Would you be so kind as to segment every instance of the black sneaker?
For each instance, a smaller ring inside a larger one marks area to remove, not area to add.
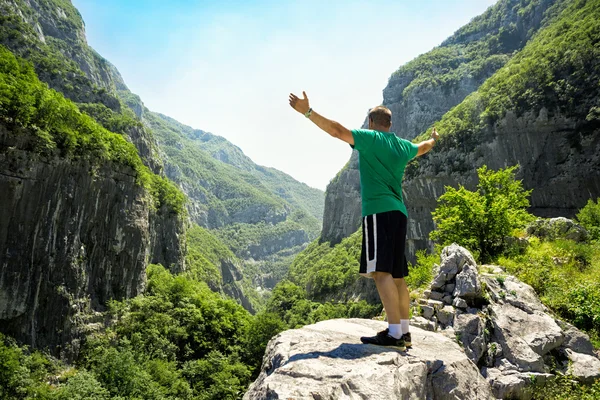
[[[404,341],[405,345],[407,348],[411,348],[412,347],[411,334],[410,332],[407,333],[402,335],[401,339]]]
[[[360,339],[362,343],[367,344],[373,344],[377,345],[394,347],[402,351],[407,350],[405,345],[404,340],[395,338],[389,335],[386,331],[379,332],[376,336],[370,337],[361,337]]]

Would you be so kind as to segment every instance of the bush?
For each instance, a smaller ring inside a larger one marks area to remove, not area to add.
[[[539,385],[535,386],[534,390],[531,390],[532,400],[597,400],[600,396],[600,379],[591,385],[584,385],[578,382],[576,378],[568,375],[557,375],[555,379],[550,380],[543,385]]]
[[[587,229],[590,234],[590,237],[594,240],[600,240],[600,198],[595,202],[591,199],[589,199],[586,205],[580,211],[577,215],[577,220],[583,227]]]
[[[482,262],[487,262],[493,257],[499,255],[505,248],[505,238],[511,235],[515,229],[524,227],[533,217],[526,210],[529,205],[528,198],[531,192],[523,189],[521,182],[515,179],[516,166],[496,171],[492,171],[483,166],[478,171],[479,183],[475,192],[470,191],[461,186],[457,189],[447,186],[446,191],[438,200],[438,208],[432,213],[436,228],[430,235],[431,239],[444,246],[456,242],[477,254]]]
[[[439,261],[439,254],[437,253],[428,255],[425,250],[419,250],[416,254],[416,265],[409,265],[409,275],[405,279],[406,283],[411,290],[419,289],[423,289],[427,287],[433,278],[433,274],[434,264]]]

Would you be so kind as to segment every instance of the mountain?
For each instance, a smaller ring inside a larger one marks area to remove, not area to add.
[[[401,67],[392,77],[384,92],[384,104],[396,109],[396,114],[409,115],[402,98],[389,95],[397,88],[415,86],[410,92],[440,90],[440,95],[415,98],[410,102],[435,103],[444,90],[455,90],[462,86],[453,84],[448,88],[444,76],[462,76],[469,63],[463,63],[441,75],[431,75],[428,71],[443,70],[446,61],[433,57],[445,48],[460,45],[481,47],[486,43],[495,43],[503,26],[524,26],[522,21],[538,21],[534,27],[518,29],[514,32],[529,32],[525,42],[513,41],[524,47],[510,55],[510,59],[463,100],[441,116],[439,112],[420,122],[414,118],[407,137],[417,142],[430,136],[430,125],[435,125],[442,137],[430,153],[413,161],[407,166],[403,187],[409,215],[407,249],[410,261],[414,264],[416,251],[434,247],[428,236],[435,228],[432,218],[438,199],[448,186],[457,188],[460,184],[471,190],[477,185],[477,169],[484,165],[493,170],[519,164],[517,177],[526,189],[532,189],[529,212],[541,217],[573,216],[590,200],[600,198],[600,101],[598,44],[600,40],[600,2],[596,0],[540,2],[502,0],[458,31],[441,46]],[[323,232],[318,245],[312,243],[296,260],[289,276],[316,299],[324,297],[315,288],[320,276],[327,275],[330,268],[329,254],[350,252],[348,241],[354,241],[358,247],[355,235],[360,226],[360,186],[355,153],[349,162],[327,188]],[[330,279],[325,287],[328,298],[370,297],[371,293],[357,290],[348,284],[340,285]],[[409,72],[419,63],[432,67],[418,69],[426,79],[407,81],[399,86],[398,76],[410,76]],[[334,268],[344,277],[353,269],[351,263],[343,262]],[[301,278],[304,270],[310,271],[309,278]],[[321,246],[334,247],[325,252]],[[432,76],[440,81],[431,83]],[[311,260],[304,266],[301,260]],[[421,135],[413,137],[421,129]]]
[[[402,66],[392,74],[383,92],[383,104],[392,110],[392,129],[398,136],[411,140],[437,121],[450,110],[464,101],[467,96],[475,91],[488,79],[504,67],[509,60],[521,51],[538,32],[553,21],[565,6],[566,1],[538,0],[501,0],[460,29],[439,46]],[[360,184],[358,172],[358,158],[355,151],[349,162],[329,185],[326,192],[324,222],[321,240],[337,243],[357,230],[360,225]],[[437,191],[423,196],[418,191],[412,196],[406,193],[407,204],[418,210],[410,214],[415,222],[409,224],[409,245],[413,255],[415,249],[424,247],[423,241],[414,242],[413,237],[427,237],[431,225],[421,226],[433,204],[430,200],[442,193],[444,184],[453,183],[448,181],[443,184],[436,176]],[[416,206],[423,200],[429,206],[421,213]],[[476,172],[473,166],[472,175]]]
[[[186,126],[168,117],[144,109],[142,119],[155,135],[165,164],[165,173],[172,181],[177,183],[189,199],[188,211],[192,220],[199,225],[212,230],[213,234],[229,247],[242,262],[242,275],[250,279],[246,288],[271,288],[285,275],[294,256],[319,235],[322,222],[324,193],[297,181],[281,171],[257,165],[237,147],[219,136]]]
[[[212,289],[234,297],[251,311],[262,301],[255,287],[271,287],[286,273],[294,255],[318,236],[323,209],[323,192],[313,189],[274,169],[258,166],[224,138],[187,127],[168,117],[148,111],[139,97],[129,91],[117,69],[87,44],[84,21],[69,0],[0,0],[0,170],[1,206],[4,211],[0,217],[0,326],[2,331],[33,347],[49,349],[54,354],[68,359],[75,356],[86,331],[97,322],[109,301],[131,298],[145,291],[147,265],[160,262],[174,273],[184,273],[206,281]]]

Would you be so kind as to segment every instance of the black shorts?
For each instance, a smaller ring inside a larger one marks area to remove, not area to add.
[[[407,226],[407,217],[400,211],[391,211],[382,213],[370,215],[363,217],[362,225],[363,229],[361,258],[359,274],[370,277],[374,271],[391,273],[393,278],[403,278],[408,276],[408,266],[405,254],[405,250]]]

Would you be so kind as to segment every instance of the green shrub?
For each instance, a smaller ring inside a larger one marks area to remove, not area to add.
[[[566,375],[558,375],[556,378],[548,381],[542,385],[537,385],[530,392],[533,400],[596,400],[600,398],[600,379],[591,385],[583,385],[574,377]]]
[[[439,261],[439,255],[437,252],[433,254],[429,254],[429,256],[425,250],[419,250],[416,254],[416,265],[409,265],[409,275],[405,279],[409,289],[413,290],[426,288],[430,283],[433,278],[434,265]]]
[[[577,215],[577,220],[583,227],[587,229],[590,234],[590,237],[594,240],[600,240],[600,198],[595,202],[591,199],[589,199],[586,205],[581,209]]]
[[[9,400],[35,398],[48,398],[51,394],[51,387],[46,383],[51,375],[56,373],[60,368],[59,364],[37,351],[32,352],[26,347],[19,347],[13,339],[0,333],[0,400]]]
[[[443,246],[456,242],[479,255],[482,262],[486,262],[501,253],[505,248],[505,238],[511,235],[517,228],[521,228],[534,218],[526,210],[529,205],[528,198],[531,192],[523,189],[521,182],[515,179],[515,166],[493,172],[484,166],[478,169],[479,183],[475,192],[467,190],[461,185],[458,190],[447,186],[446,191],[438,200],[438,207],[432,214],[437,227],[430,235],[431,239]]]
[[[104,388],[94,375],[86,371],[79,371],[68,379],[66,383],[59,388],[52,399],[59,400],[86,400],[90,399],[99,400],[107,400],[111,399],[109,391]]]
[[[600,333],[600,287],[598,283],[588,282],[578,282],[572,284],[567,288],[565,293],[560,296],[556,296],[550,304],[558,313],[574,323],[575,326],[585,330],[594,330]]]

